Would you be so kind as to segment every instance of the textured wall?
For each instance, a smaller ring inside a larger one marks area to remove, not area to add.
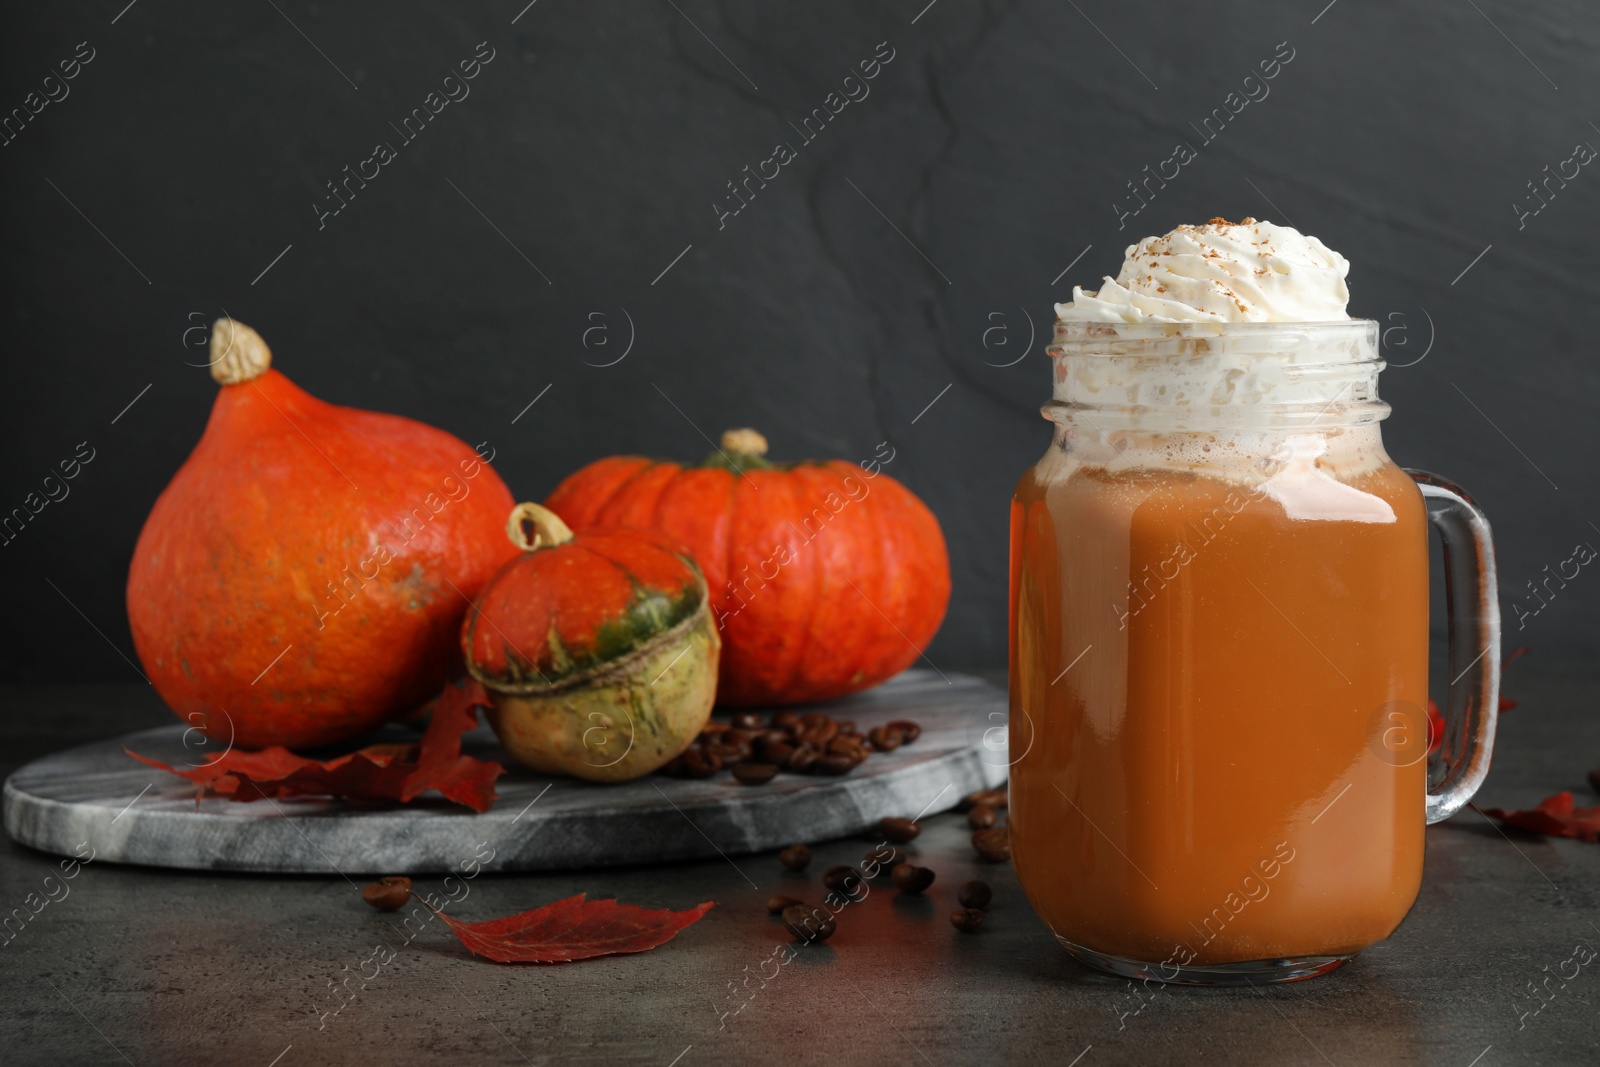
[[[262,330],[295,380],[325,399],[411,415],[498,447],[498,467],[519,496],[539,499],[573,466],[617,450],[698,458],[724,426],[762,427],[780,456],[867,457],[885,439],[898,449],[890,470],[931,503],[951,540],[956,598],[930,658],[943,667],[996,664],[1005,656],[1005,508],[1012,483],[1047,445],[1045,339],[1052,301],[1117,266],[1130,239],[1219,214],[1287,220],[1349,256],[1354,313],[1384,320],[1392,363],[1383,386],[1396,411],[1385,432],[1396,459],[1451,475],[1474,491],[1497,524],[1507,612],[1597,530],[1595,240],[1600,172],[1574,159],[1579,143],[1600,146],[1600,90],[1593,68],[1600,13],[1575,1],[1522,11],[1506,3],[1112,5],[1108,3],[806,2],[334,4],[99,0],[9,11],[1,45],[0,108],[41,108],[3,144],[5,417],[0,511],[16,506],[86,440],[93,460],[0,554],[11,621],[0,677],[130,679],[122,584],[141,518],[199,435],[215,388],[182,343],[184,326],[222,308]],[[1583,569],[1513,636],[1555,659],[1590,655],[1600,578]],[[396,129],[448,76],[484,42],[493,57],[411,141]],[[1196,156],[1143,207],[1126,190],[1183,142]],[[779,173],[736,214],[726,186],[748,167]],[[379,173],[338,211],[324,184],[361,165]],[[1235,92],[1257,97],[1206,134],[1201,124]],[[1534,201],[1527,184],[1559,170],[1571,176]],[[1245,81],[1273,57],[1290,57],[1267,83]],[[363,164],[380,141],[394,146],[393,160]]]

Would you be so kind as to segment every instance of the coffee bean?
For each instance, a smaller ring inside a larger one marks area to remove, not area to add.
[[[801,739],[820,746],[825,745],[838,733],[838,724],[832,717],[820,712],[812,712],[803,717],[798,735]]]
[[[857,761],[846,755],[831,754],[818,758],[813,765],[814,772],[832,776],[837,776],[847,774],[857,765]]]
[[[789,731],[793,731],[800,725],[801,719],[799,713],[790,710],[776,712],[771,718],[770,723],[772,727]]]
[[[920,825],[911,819],[892,817],[886,817],[878,820],[877,827],[880,833],[891,842],[900,843],[909,842],[920,834]]]
[[[870,729],[867,735],[868,740],[872,747],[881,752],[891,751],[904,743],[904,736],[900,731],[890,730],[885,727],[880,726]]]
[[[988,862],[1004,862],[1010,859],[1011,853],[1008,828],[1004,827],[995,827],[974,832],[971,838],[972,844],[982,859]]]
[[[395,911],[404,906],[411,896],[412,882],[408,876],[387,876],[365,887],[362,891],[364,902],[381,911]]]
[[[969,827],[975,830],[987,829],[995,825],[997,817],[994,808],[986,804],[975,804],[967,814],[967,822]]]
[[[767,901],[767,910],[769,914],[779,914],[791,906],[803,904],[799,899],[785,895],[774,895]]]
[[[913,895],[920,894],[932,885],[936,876],[934,871],[929,868],[916,866],[909,863],[904,863],[892,868],[892,879],[894,886],[902,893]]]
[[[832,917],[823,909],[810,907],[804,904],[796,904],[785,908],[782,914],[785,925],[796,940],[808,942],[815,941],[825,941],[835,933],[836,925]]]
[[[958,901],[964,908],[977,909],[985,909],[992,900],[992,891],[989,885],[980,880],[971,880],[962,884],[958,892]]]
[[[905,720],[896,720],[887,724],[887,728],[891,730],[897,730],[903,735],[903,743],[912,743],[920,737],[922,731],[919,724]]]
[[[837,865],[827,869],[824,873],[822,879],[824,885],[831,890],[851,896],[863,886],[862,874],[855,868],[847,865]]]
[[[720,759],[723,765],[727,766],[750,759],[752,755],[752,746],[747,742],[724,741],[711,743],[706,750]]]
[[[809,864],[812,857],[811,851],[805,844],[796,844],[783,849],[779,852],[778,857],[783,866],[792,871],[803,871]]]
[[[697,748],[691,748],[685,752],[683,770],[685,777],[695,779],[710,778],[723,768],[722,760],[714,753]]]
[[[831,754],[838,754],[851,755],[861,750],[861,744],[858,738],[849,735],[839,734],[830,740],[826,747],[826,751]]]
[[[964,933],[976,933],[982,924],[984,913],[977,908],[965,907],[951,912],[950,921],[955,928]]]
[[[788,769],[797,773],[811,773],[818,759],[818,753],[814,747],[805,743],[798,744],[785,761],[785,765]]]
[[[756,762],[743,762],[734,766],[732,771],[733,775],[741,784],[750,785],[761,785],[770,782],[778,772],[778,766],[772,763]]]
[[[751,729],[735,727],[722,734],[723,743],[750,745],[765,732],[759,729]]]
[[[795,751],[795,747],[785,742],[764,740],[757,745],[756,753],[762,762],[771,763],[781,766],[787,766],[789,759]]]
[[[824,750],[826,746],[838,733],[835,724],[829,723],[822,725],[810,725],[802,726],[795,734],[797,739],[813,745]]]
[[[732,715],[731,724],[734,728],[748,730],[759,730],[763,725],[759,714],[752,712],[742,712]]]
[[[1003,809],[1008,807],[1008,791],[1005,787],[1000,789],[979,791],[971,794],[964,798],[963,805],[965,811],[977,805],[985,805],[997,809]]]

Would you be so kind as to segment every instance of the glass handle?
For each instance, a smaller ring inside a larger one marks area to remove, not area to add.
[[[1466,493],[1448,480],[1424,471],[1407,470],[1422,492],[1431,524],[1439,531],[1443,542],[1448,628],[1448,659],[1450,676],[1441,745],[1429,758],[1426,814],[1427,824],[1443,821],[1464,806],[1479,789],[1489,770],[1498,713],[1501,660],[1501,628],[1494,549],[1488,519]]]

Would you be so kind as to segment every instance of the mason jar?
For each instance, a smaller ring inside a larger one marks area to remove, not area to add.
[[[1425,827],[1465,805],[1487,773],[1497,712],[1500,633],[1492,543],[1487,519],[1462,491],[1439,477],[1398,467],[1383,449],[1377,323],[1056,323],[1053,400],[1042,409],[1055,428],[1050,450],[1018,483],[1011,509],[1010,618],[1010,828],[1015,870],[1032,904],[1067,950],[1086,964],[1115,974],[1169,982],[1221,984],[1297,980],[1329,971],[1396,929],[1416,898],[1422,873]],[[1448,691],[1441,737],[1429,738],[1429,521],[1444,540],[1450,635]]]

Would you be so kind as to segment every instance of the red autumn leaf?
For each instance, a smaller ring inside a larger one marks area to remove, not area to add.
[[[1575,808],[1572,792],[1564,791],[1541,801],[1534,809],[1509,811],[1496,808],[1477,809],[1485,815],[1502,821],[1509,825],[1545,835],[1570,837],[1589,842],[1600,842],[1600,806],[1585,808]]]
[[[300,756],[278,745],[257,751],[232,750],[198,767],[182,770],[125,749],[131,757],[196,783],[199,797],[213,792],[241,802],[279,796],[324,795],[360,799],[385,799],[406,802],[433,788],[451,800],[481,812],[490,809],[495,799],[494,782],[505,770],[500,764],[461,755],[461,735],[477,723],[476,705],[488,702],[480,684],[471,680],[463,686],[448,684],[434,703],[432,718],[420,744],[375,744],[323,762]]]
[[[501,963],[556,963],[607,955],[642,952],[671,940],[678,932],[702,918],[715,904],[709,901],[687,910],[645,909],[611,900],[586,901],[584,893],[501,919],[470,923],[459,921],[434,908],[466,948],[473,953]]]
[[[461,755],[461,736],[478,725],[477,707],[489,703],[482,683],[468,678],[462,687],[449,682],[434,703],[431,718],[415,757],[415,768],[402,784],[398,800],[409,801],[429,789],[435,789],[449,799],[480,812],[488,810],[495,800],[494,782],[505,770],[500,764]]]

